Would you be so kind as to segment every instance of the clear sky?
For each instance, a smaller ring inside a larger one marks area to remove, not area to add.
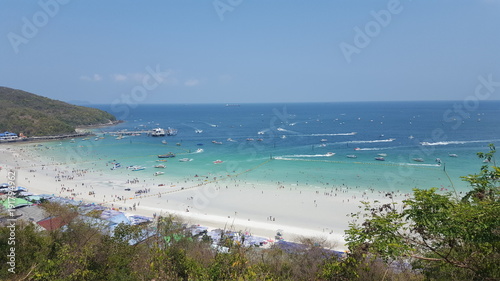
[[[438,0],[434,1],[386,0],[319,0],[315,1],[277,0],[180,0],[176,1],[158,0],[145,1],[109,0],[41,0],[37,1],[1,0],[0,5],[0,85],[24,90],[59,100],[98,103],[111,103],[118,100],[140,103],[187,103],[310,102],[410,100],[462,100],[474,94],[480,75],[497,83],[492,98],[500,100],[500,0]]]

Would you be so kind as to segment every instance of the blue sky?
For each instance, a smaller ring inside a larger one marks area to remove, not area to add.
[[[462,100],[474,94],[479,75],[500,83],[500,0],[375,1],[337,0],[299,1],[289,0],[141,1],[47,0],[35,1],[1,0],[0,5],[0,85],[24,90],[59,100],[98,103],[128,102],[137,103],[207,103],[376,101],[409,100]],[[500,99],[500,86],[496,90],[490,98]]]

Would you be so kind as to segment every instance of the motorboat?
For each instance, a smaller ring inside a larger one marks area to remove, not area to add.
[[[354,155],[350,154],[352,155],[348,155],[345,157],[350,158],[358,158],[356,157],[358,156]]]
[[[330,157],[335,155],[335,153],[331,152],[327,152],[325,155],[325,156]]]
[[[162,140],[162,144],[167,144],[167,141],[166,140]]]
[[[450,157],[455,157],[455,158],[459,156],[456,154],[449,154]]]
[[[254,141],[254,139],[252,138],[247,138],[246,141]]]
[[[155,165],[154,168],[166,168],[166,166],[162,164],[158,165]]]
[[[212,143],[215,144],[221,145],[222,143],[223,142],[213,140]]]
[[[175,157],[175,154],[174,154],[170,152],[170,153],[165,154],[161,155],[158,155],[158,158],[171,158]]]
[[[266,133],[264,131],[260,131],[256,133],[259,135],[263,135]]]
[[[200,153],[204,152],[204,150],[200,148],[196,150],[196,153]]]
[[[412,160],[416,162],[424,162],[424,159],[422,158],[413,158]]]
[[[379,155],[377,156],[385,157],[388,155],[384,153],[380,153],[376,155]]]
[[[436,163],[441,164],[442,162],[440,158],[436,158],[435,161]]]
[[[202,133],[203,131],[204,130],[197,129],[196,128],[195,133]]]
[[[190,158],[183,158],[178,160],[181,162],[188,162],[194,160]]]
[[[154,175],[155,176],[163,175],[165,173],[163,172],[155,172]]]
[[[221,160],[217,160],[212,162],[215,164],[219,164],[224,162]]]
[[[385,161],[385,158],[383,157],[375,157],[375,160],[380,161]]]
[[[327,142],[327,139],[321,139],[320,142]]]

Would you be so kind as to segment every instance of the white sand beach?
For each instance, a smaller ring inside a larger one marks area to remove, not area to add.
[[[39,156],[33,148],[34,144],[0,144],[0,155],[1,163],[0,182],[7,182],[7,169],[16,170],[16,185],[25,187],[34,194],[51,194],[84,202],[101,204],[108,207],[151,217],[168,213],[177,215],[186,222],[210,227],[246,231],[259,236],[274,238],[277,229],[282,229],[285,240],[296,241],[302,236],[323,238],[332,243],[335,249],[345,250],[343,235],[348,226],[350,213],[359,211],[360,200],[372,200],[389,201],[384,192],[360,188],[352,189],[347,186],[320,186],[316,187],[284,184],[271,182],[267,184],[247,182],[237,177],[216,178],[196,177],[181,180],[170,178],[168,173],[152,180],[123,175],[119,177],[109,175],[109,168],[103,169],[81,170],[76,164],[57,163]],[[396,200],[402,200],[406,194],[394,194]],[[160,187],[159,182],[166,182]],[[135,194],[140,190],[145,192]]]

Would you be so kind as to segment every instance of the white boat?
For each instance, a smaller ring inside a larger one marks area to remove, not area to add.
[[[285,129],[281,128],[277,128],[278,131],[287,131]]]
[[[254,141],[254,139],[252,138],[247,138],[246,141]]]
[[[155,176],[163,175],[165,173],[163,172],[155,172],[154,175]]]
[[[202,133],[203,131],[204,130],[197,129],[196,128],[195,133]]]
[[[327,142],[327,139],[321,139],[320,142]]]
[[[212,143],[215,144],[221,145],[222,143],[223,142],[213,140]]]
[[[204,150],[200,148],[196,150],[196,153],[200,153],[204,152]]]
[[[442,162],[440,158],[436,158],[435,161],[436,163],[441,164]]]
[[[151,135],[151,136],[155,137],[164,136],[166,135],[165,130],[161,128],[156,128],[152,130]]]
[[[70,142],[71,143],[75,143],[75,139],[71,139]]]
[[[178,160],[181,162],[188,162],[194,160],[190,158],[183,158]]]
[[[380,153],[376,155],[379,155],[377,156],[385,157],[388,155],[384,153]]]
[[[166,166],[161,164],[159,165],[155,165],[154,168],[166,168]]]
[[[227,141],[234,142],[236,141],[231,138],[228,138]]]
[[[328,157],[330,157],[334,155],[335,155],[335,153],[329,152],[328,151],[325,155]]]
[[[357,156],[355,155],[350,154],[350,155],[345,156],[348,158],[357,158]]]
[[[286,135],[282,135],[281,137],[282,139],[286,139],[287,138]]]
[[[320,147],[326,147],[327,145],[323,143],[318,146]]]
[[[138,171],[145,170],[145,167],[139,166],[132,166],[127,168],[131,169],[130,170],[134,171]]]
[[[259,135],[263,135],[266,133],[264,131],[260,131],[256,133]]]
[[[166,140],[162,140],[163,145],[164,144],[167,144],[167,141]]]
[[[450,157],[458,157],[458,155],[456,154],[449,154]]]
[[[413,158],[412,160],[416,162],[424,162],[424,159],[422,158]]]

